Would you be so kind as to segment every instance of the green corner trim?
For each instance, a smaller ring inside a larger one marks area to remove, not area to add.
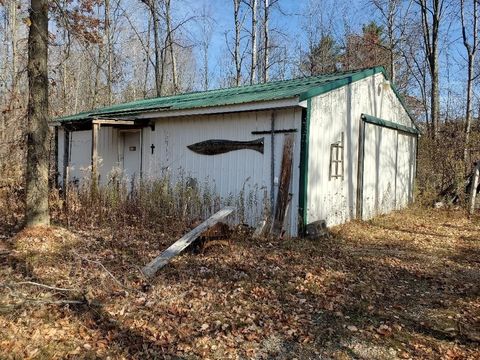
[[[305,228],[307,224],[308,216],[307,212],[308,200],[307,194],[308,186],[308,173],[309,151],[310,124],[311,112],[311,106],[312,102],[310,97],[307,101],[307,106],[304,117],[302,115],[301,136],[300,163],[300,178],[299,201],[299,207],[301,223],[301,232],[305,235]]]
[[[416,135],[420,134],[419,130],[413,127],[410,127],[379,118],[370,115],[364,114],[362,114],[362,120],[368,123],[387,128],[397,130],[408,133]]]

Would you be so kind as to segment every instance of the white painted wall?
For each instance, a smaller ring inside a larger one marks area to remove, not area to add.
[[[270,131],[272,110],[262,111],[204,115],[169,118],[160,118],[155,121],[155,131],[148,127],[143,128],[141,133],[143,152],[142,150],[143,179],[147,180],[169,176],[173,182],[181,176],[196,178],[199,186],[207,184],[210,189],[225,200],[238,196],[243,191],[248,205],[247,220],[250,225],[256,225],[263,216],[265,192],[269,203],[271,188],[271,167],[272,143],[270,134],[252,135],[251,131]],[[300,107],[275,110],[275,129],[296,129],[294,144],[294,161],[291,187],[290,191],[293,195],[289,208],[287,228],[292,236],[297,234],[297,222],[298,208],[301,117],[302,111]],[[264,154],[251,150],[241,150],[213,156],[203,155],[192,152],[186,146],[199,142],[212,139],[238,140],[245,141],[264,137]],[[99,136],[99,154],[100,162],[99,171],[102,183],[106,183],[109,173],[113,166],[118,166],[118,154],[122,147],[121,136],[117,130],[111,127],[101,126]],[[71,163],[73,168],[71,172],[72,176],[79,176],[78,169],[82,167],[89,167],[91,162],[91,131],[73,132],[72,154]],[[274,171],[276,182],[272,193],[277,194],[283,148],[284,134],[275,134],[274,139]],[[60,184],[62,179],[63,165],[63,133],[60,129],[58,137]],[[155,147],[153,154],[151,148],[152,143]]]
[[[325,94],[312,98],[311,103],[307,200],[307,223],[319,220],[326,220],[328,226],[340,224],[355,218],[356,212],[357,176],[359,128],[362,113],[370,115],[411,127],[413,125],[405,110],[391,88],[383,85],[384,79],[383,73],[356,82]],[[413,191],[413,172],[406,162],[414,163],[415,155],[412,151],[415,147],[415,140],[410,138],[407,156],[400,159],[402,164],[400,179],[403,184],[408,179],[405,189],[395,188],[396,177],[395,168],[397,140],[396,131],[366,124],[364,190],[364,219],[368,218],[374,214],[387,212],[392,209],[402,207],[405,202],[404,197],[411,198]],[[330,145],[340,139],[342,131],[345,135],[344,179],[329,179]],[[401,146],[402,150],[407,148],[402,137]],[[395,198],[400,196],[401,200],[397,206]],[[406,191],[410,195],[403,195]],[[380,211],[370,210],[376,208]]]
[[[252,135],[251,131],[270,131],[272,110],[240,113],[207,115],[157,119],[154,132],[149,128],[143,128],[144,152],[143,150],[144,178],[158,178],[168,174],[174,179],[183,175],[196,178],[199,186],[207,183],[215,193],[226,199],[237,196],[243,190],[246,198],[251,197],[256,199],[255,203],[251,204],[248,216],[250,225],[255,225],[262,217],[264,203],[263,199],[266,191],[268,198],[271,190],[271,135]],[[301,107],[275,111],[275,129],[298,129],[295,134],[293,175],[291,187],[292,199],[288,217],[290,234],[297,235],[300,145]],[[192,152],[187,146],[195,143],[212,139],[221,139],[246,141],[258,139],[264,136],[264,154],[251,150],[241,150],[213,156],[203,155]],[[274,142],[274,172],[277,183],[273,190],[275,195],[278,190],[278,180],[280,172],[284,134],[276,134]],[[151,144],[155,145],[154,155],[151,152]]]
[[[366,122],[365,127],[364,175],[363,184],[363,218],[368,219],[378,215],[387,213],[396,208],[396,194],[397,196],[396,182],[397,144],[398,132],[394,130],[367,123]]]
[[[91,166],[92,136],[91,130],[84,130],[80,131],[74,131],[70,132],[71,151],[70,160],[69,180],[74,183],[79,184],[86,179],[90,179],[91,173]],[[107,183],[109,179],[112,169],[119,166],[118,151],[118,129],[105,126],[100,128],[99,137],[99,146],[98,150],[99,158],[99,173],[101,183]],[[58,181],[61,185],[63,180],[64,158],[64,130],[59,127],[58,134],[58,170],[59,174]]]

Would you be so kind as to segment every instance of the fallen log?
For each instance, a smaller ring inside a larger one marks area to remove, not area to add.
[[[142,273],[147,277],[152,277],[174,257],[184,250],[186,248],[193,242],[205,231],[229,215],[235,210],[234,207],[225,207],[213,215],[174,243],[144,267],[143,266]]]

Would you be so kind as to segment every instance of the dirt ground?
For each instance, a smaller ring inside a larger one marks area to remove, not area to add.
[[[177,258],[150,281],[142,277],[139,268],[175,239],[135,228],[89,229],[38,228],[14,234],[0,233],[0,359],[92,359],[96,358],[125,359],[221,359],[232,358],[251,359],[479,359],[480,353],[480,218],[468,219],[462,212],[451,210],[412,209],[377,218],[369,222],[355,222],[332,229],[332,237],[320,240],[254,240],[246,233],[238,233],[229,240],[206,248],[198,253],[188,252]]]

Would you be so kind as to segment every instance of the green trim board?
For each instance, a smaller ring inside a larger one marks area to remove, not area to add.
[[[187,93],[140,100],[124,103],[54,119],[60,123],[75,123],[88,122],[95,118],[103,118],[107,117],[120,119],[127,116],[133,116],[153,112],[165,112],[177,110],[186,110],[255,103],[270,101],[292,99],[304,100],[339,88],[378,73],[383,73],[386,78],[384,67],[369,68],[335,73],[303,78],[270,82],[262,84],[251,85],[198,92]],[[395,93],[399,96],[398,92],[394,89]]]
[[[397,130],[408,133],[416,135],[420,134],[419,130],[413,127],[407,127],[407,126],[396,123],[369,115],[365,114],[362,114],[361,117],[364,122],[391,129]]]
[[[303,236],[305,233],[307,222],[307,212],[308,200],[307,196],[308,186],[308,177],[309,145],[310,128],[311,108],[311,98],[307,100],[307,108],[303,112],[302,116],[301,133],[300,161],[299,202],[299,213],[301,221],[301,225],[300,229]]]

